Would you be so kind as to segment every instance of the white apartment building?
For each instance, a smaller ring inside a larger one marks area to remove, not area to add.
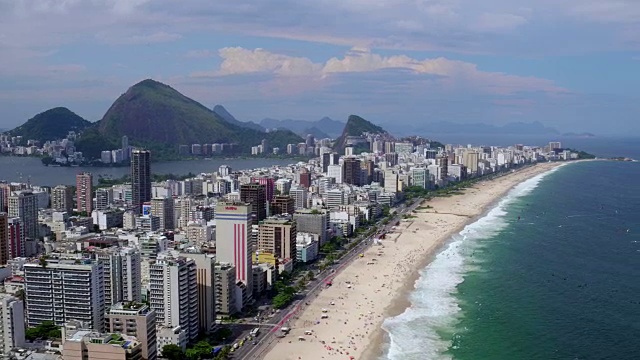
[[[342,184],[343,182],[343,170],[342,165],[336,164],[334,165],[329,165],[327,171],[327,177],[329,177],[334,178],[336,183],[338,184]]]
[[[326,205],[328,209],[331,209],[344,205],[345,201],[345,195],[343,190],[339,189],[332,189],[326,193]]]
[[[294,200],[294,209],[302,209],[307,208],[307,204],[308,192],[306,188],[302,187],[299,187],[295,186],[297,187],[292,187],[289,193],[289,194]]]
[[[25,342],[24,302],[16,297],[6,294],[0,294],[0,320],[2,323],[0,326],[0,356],[3,357],[7,355],[12,349],[19,348],[24,348]]]
[[[246,203],[236,202],[221,202],[217,204],[215,217],[216,223],[216,260],[224,263],[228,263],[234,266],[236,271],[236,280],[245,284],[247,292],[243,298],[250,299],[252,290],[252,265],[251,226],[253,222],[251,215],[251,205]]]
[[[106,307],[122,302],[140,302],[142,290],[141,287],[141,255],[139,249],[129,247],[123,248],[109,248],[97,251],[94,255],[96,260],[102,263],[104,272],[104,295]]]
[[[149,285],[150,291],[149,298],[150,308],[156,311],[156,321],[158,326],[165,329],[177,329],[181,334],[176,334],[175,338],[185,342],[189,342],[197,338],[199,325],[198,320],[198,301],[196,264],[194,260],[179,256],[175,256],[166,252],[158,255],[156,261],[149,266]],[[159,341],[166,337],[160,335],[168,331],[159,331]],[[187,343],[176,343],[176,345],[184,347]]]
[[[80,260],[46,260],[41,263],[29,263],[24,265],[25,278],[26,314],[28,327],[34,327],[45,321],[54,321],[56,325],[61,326],[71,320],[81,321],[88,328],[95,331],[103,331],[105,307],[104,298],[104,276],[102,264],[93,262],[84,263]]]
[[[28,238],[35,239],[39,237],[38,214],[38,203],[37,196],[30,191],[27,190],[23,191],[17,191],[8,197],[8,218],[20,218],[24,231],[24,235]]]

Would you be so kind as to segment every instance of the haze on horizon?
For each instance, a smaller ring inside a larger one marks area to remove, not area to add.
[[[640,92],[640,2],[635,0],[488,0],[480,2],[473,0],[260,0],[175,1],[163,0],[0,0],[0,128],[12,128],[45,109],[63,105],[89,120],[99,120],[119,94],[146,77],[164,82],[209,107],[222,103],[237,119],[258,121],[265,117],[316,120],[326,115],[344,121],[349,114],[357,114],[378,124],[399,126],[440,121],[495,124],[539,121],[562,132],[592,132],[598,134],[640,134]]]

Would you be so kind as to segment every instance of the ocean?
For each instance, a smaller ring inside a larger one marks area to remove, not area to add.
[[[505,359],[640,359],[640,220],[640,163],[598,161],[569,164],[521,183],[484,216],[452,238],[448,244],[422,272],[410,297],[411,307],[402,314],[386,320],[384,324],[390,339],[385,348],[383,359],[399,360],[456,359],[462,360]]]

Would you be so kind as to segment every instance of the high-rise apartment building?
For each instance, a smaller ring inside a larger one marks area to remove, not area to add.
[[[219,202],[216,209],[216,261],[232,264],[236,269],[236,280],[242,282],[247,286],[247,290],[251,292],[252,286],[252,274],[251,231],[252,220],[251,211],[251,205],[247,203],[241,203]]]
[[[151,200],[151,183],[150,160],[150,152],[146,150],[136,149],[132,150],[131,163],[132,199],[132,206],[136,212],[141,213],[143,204]]]
[[[326,193],[326,201],[325,201],[327,209],[334,209],[341,206],[345,204],[345,195],[343,190],[341,189],[332,189]]]
[[[8,294],[4,294],[0,293],[0,357],[5,358],[11,350],[19,348],[24,348],[25,342],[24,302],[16,297]]]
[[[424,189],[428,188],[428,184],[429,174],[427,169],[425,168],[413,168],[411,171],[412,177],[412,186],[416,186],[421,188]]]
[[[224,315],[232,315],[237,312],[236,303],[236,270],[233,265],[226,263],[220,263],[215,266],[215,295],[216,313]]]
[[[230,167],[227,165],[221,165],[219,168],[218,173],[219,171],[220,176],[224,177],[229,176],[229,175],[232,171],[231,167]]]
[[[562,149],[562,143],[560,142],[550,142],[549,145],[549,150],[552,151],[558,149]]]
[[[328,166],[327,175],[327,177],[335,179],[335,183],[340,184],[344,183],[343,182],[343,166],[338,164],[333,164]]]
[[[295,264],[296,258],[296,239],[297,233],[295,221],[284,218],[268,218],[259,224],[258,245],[258,251],[272,254],[276,257],[282,259],[291,259]]]
[[[7,210],[8,198],[9,190],[9,186],[11,185],[4,183],[0,183],[0,212],[6,212]]]
[[[197,271],[195,261],[184,257],[171,255],[167,253],[160,253],[155,262],[150,265],[149,272],[149,284],[150,288],[149,301],[151,309],[156,311],[156,322],[158,326],[173,329],[179,327],[184,336],[179,336],[181,343],[175,344],[182,347],[197,338],[199,328],[198,315]]]
[[[151,215],[156,216],[160,219],[160,229],[167,230],[174,230],[175,227],[174,222],[175,215],[174,212],[174,202],[173,198],[161,197],[163,198],[155,198],[151,199]]]
[[[106,316],[107,331],[113,333],[117,333],[135,337],[141,343],[142,351],[142,359],[147,360],[153,360],[157,359],[158,348],[157,347],[156,322],[156,313],[148,305],[135,302],[124,302],[115,304],[108,308]]]
[[[24,230],[24,234],[27,238],[36,239],[39,237],[39,233],[37,196],[27,189],[22,191],[17,191],[10,195],[8,200],[8,216],[12,218],[20,218]]]
[[[96,190],[95,203],[95,210],[107,210],[113,201],[113,190],[108,188],[102,188]]]
[[[399,178],[397,173],[392,169],[388,169],[384,171],[384,188],[385,192],[390,193],[394,193],[394,194],[398,192],[398,184]]]
[[[73,320],[80,321],[88,328],[95,331],[102,331],[104,327],[104,315],[105,311],[104,296],[104,284],[102,264],[94,262],[76,264],[76,260],[47,260],[43,259],[38,263],[29,263],[24,265],[25,281],[26,314],[28,327],[35,327],[46,321],[52,321],[59,326],[64,326],[66,322]]]
[[[442,180],[446,179],[448,172],[448,167],[449,161],[448,157],[444,156],[438,156],[436,159],[436,163],[437,165],[440,169],[440,179]]]
[[[51,200],[51,208],[58,211],[65,211],[71,215],[73,211],[73,191],[72,187],[63,185],[58,185],[52,189]]]
[[[266,186],[254,183],[250,183],[248,184],[244,184],[240,186],[240,198],[242,202],[251,204],[251,212],[254,219],[256,223],[265,219],[266,217]]]
[[[466,151],[463,158],[464,159],[463,164],[468,170],[471,174],[477,174],[478,170],[479,157],[479,153],[475,151]]]
[[[326,152],[322,154],[321,159],[321,164],[323,173],[327,173],[328,169],[328,167],[331,163],[331,158],[332,154],[328,152]]]
[[[9,238],[8,229],[9,231],[8,222],[8,217],[7,213],[0,212],[0,265],[6,265],[10,257],[8,246]]]
[[[297,232],[305,232],[319,235],[319,244],[321,245],[325,243],[327,239],[327,233],[329,218],[329,212],[325,210],[313,209],[304,209],[300,210],[296,210],[293,217],[296,223]]]
[[[275,179],[271,177],[253,177],[251,180],[252,183],[257,183],[265,186],[265,191],[266,201],[272,201],[274,197],[275,193]]]
[[[303,187],[292,187],[289,193],[292,198],[293,198],[294,202],[294,208],[297,209],[303,209],[307,207],[307,203],[308,193],[307,189]]]
[[[138,249],[130,247],[121,248],[113,247],[104,249],[98,250],[93,254],[94,258],[101,263],[104,271],[104,294],[105,306],[107,307],[120,302],[140,302],[142,293],[141,284],[141,255]]]
[[[308,189],[311,185],[311,174],[306,168],[302,168],[296,175],[296,181],[299,186],[303,187]]]
[[[291,196],[281,195],[276,195],[273,200],[270,204],[270,214],[272,215],[289,214],[293,214],[295,207],[295,200]]]
[[[25,257],[25,243],[26,241],[24,232],[24,228],[20,219],[21,218],[8,218],[7,223],[7,234],[8,238],[7,241],[8,259],[12,259],[18,257]]]
[[[409,142],[398,142],[396,143],[395,144],[395,152],[398,153],[410,154],[414,152],[414,147],[413,143]]]
[[[362,186],[361,175],[361,168],[360,159],[353,157],[345,157],[343,164],[343,170],[342,174],[344,183],[358,186]]]
[[[215,301],[215,259],[213,255],[207,254],[200,254],[184,253],[182,255],[195,261],[196,267],[197,294],[198,296],[198,319],[199,329],[201,332],[208,333],[214,328],[216,316],[215,311],[216,304]]]
[[[89,216],[93,209],[93,175],[90,173],[82,173],[77,175],[76,176],[76,207],[79,212],[86,212]]]

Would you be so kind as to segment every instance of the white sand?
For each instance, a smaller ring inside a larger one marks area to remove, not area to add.
[[[406,297],[412,289],[419,270],[423,268],[434,253],[454,234],[483,213],[492,204],[518,183],[560,165],[556,163],[543,163],[494,180],[477,184],[460,195],[438,198],[422,203],[423,207],[429,205],[430,209],[418,208],[414,214],[415,218],[405,220],[378,246],[373,245],[365,253],[363,258],[358,258],[333,279],[333,286],[322,290],[297,316],[291,327],[291,333],[278,341],[263,358],[270,360],[290,360],[351,359],[373,359],[378,357],[382,338],[381,324],[385,317],[396,315],[404,310],[408,305]],[[327,310],[328,319],[321,319],[323,309]],[[312,331],[314,335],[305,335],[305,331]],[[297,340],[302,335],[306,341]],[[350,289],[347,282],[351,283]]]

